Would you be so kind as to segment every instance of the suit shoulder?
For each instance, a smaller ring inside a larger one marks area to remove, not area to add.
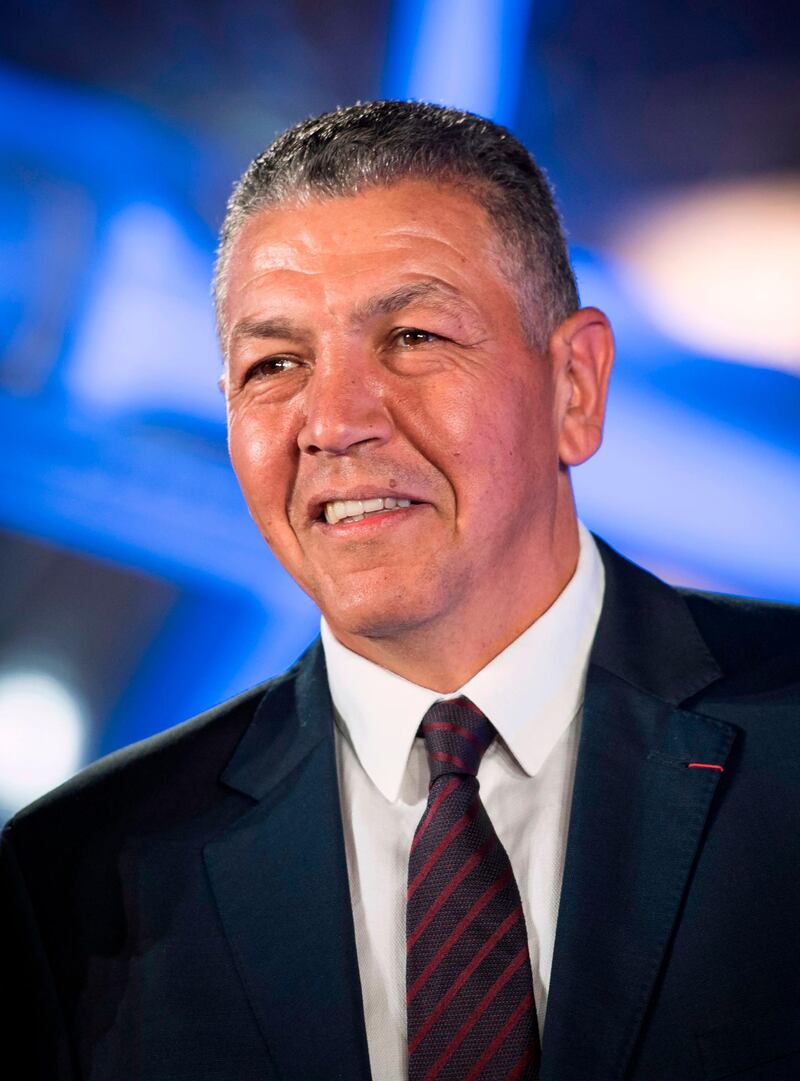
[[[725,676],[732,677],[755,671],[773,672],[778,682],[790,683],[800,681],[800,606],[778,602],[679,588],[703,637],[714,655]]]
[[[103,757],[17,813],[5,828],[20,840],[59,837],[67,844],[71,837],[86,837],[114,829],[145,833],[177,815],[197,815],[215,799],[219,784],[219,776],[262,703],[273,697],[275,709],[280,709],[287,694],[291,695],[297,665],[282,675],[250,689],[185,722]]]

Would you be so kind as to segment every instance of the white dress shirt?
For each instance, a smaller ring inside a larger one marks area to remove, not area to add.
[[[407,1077],[405,994],[405,901],[409,848],[426,805],[429,777],[424,741],[415,737],[425,712],[436,700],[466,694],[492,722],[499,735],[487,749],[478,774],[483,803],[508,854],[523,902],[540,1032],[545,1016],[564,862],[569,813],[588,660],[602,604],[605,573],[595,544],[585,527],[579,525],[580,553],[575,573],[561,594],[543,615],[453,695],[443,695],[417,685],[353,653],[336,639],[323,619],[321,632],[337,726],[337,757],[348,872],[371,1069],[374,1081],[401,1081]]]

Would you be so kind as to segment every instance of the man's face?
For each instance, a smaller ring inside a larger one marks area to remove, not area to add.
[[[226,310],[228,365],[226,379],[231,459],[253,517],[276,556],[317,603],[340,638],[396,636],[422,628],[459,629],[496,615],[541,561],[542,549],[553,542],[553,523],[566,479],[558,464],[560,420],[554,379],[548,359],[530,351],[512,289],[499,268],[496,236],[484,210],[461,190],[416,180],[349,196],[260,211],[246,223],[236,241],[230,258]]]

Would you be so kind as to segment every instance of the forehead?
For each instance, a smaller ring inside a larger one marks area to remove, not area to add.
[[[468,299],[483,296],[488,287],[509,289],[499,270],[499,243],[486,211],[465,190],[421,180],[406,180],[387,188],[374,188],[352,195],[285,204],[258,211],[244,224],[232,246],[227,275],[226,322],[259,314],[248,309],[262,305],[267,295],[331,306],[357,301],[365,295],[427,275],[438,279]]]

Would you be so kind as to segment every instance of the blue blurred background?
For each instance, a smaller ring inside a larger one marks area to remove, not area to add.
[[[228,463],[209,287],[216,234],[234,178],[278,131],[304,116],[363,98],[416,97],[469,108],[509,124],[548,170],[566,220],[583,299],[606,309],[615,325],[619,351],[604,448],[574,476],[582,518],[621,550],[674,582],[800,602],[800,60],[794,4],[706,0],[571,0],[236,1],[12,3],[4,9],[0,72],[0,814],[3,818],[95,757],[185,718],[284,668],[315,633],[317,613],[270,556],[250,521]]]

